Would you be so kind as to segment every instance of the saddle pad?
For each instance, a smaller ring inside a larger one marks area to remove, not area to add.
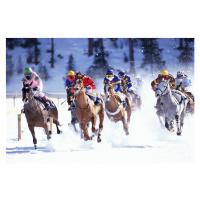
[[[182,102],[182,96],[180,94],[172,92],[172,94],[177,100],[179,104]]]
[[[125,97],[127,97],[125,95],[121,93],[122,94],[115,94],[115,99],[116,97],[117,101],[121,103],[121,102],[125,101]]]

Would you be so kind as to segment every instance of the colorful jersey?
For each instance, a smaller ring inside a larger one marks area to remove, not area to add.
[[[169,80],[170,79],[169,83],[170,85],[171,90],[172,89],[176,89],[176,83],[174,77],[170,74],[165,78],[164,79],[165,80]],[[151,82],[151,83],[152,88],[155,87],[155,85],[157,85],[162,81],[163,77],[160,75],[158,75],[158,78]]]
[[[32,72],[31,75],[32,73],[32,78],[29,80],[28,81],[23,73],[22,82],[22,86],[23,88],[23,83],[26,84],[31,84],[32,83],[31,87],[33,87],[31,88],[37,87],[39,91],[41,89],[40,86],[42,83],[41,79],[40,78],[37,74],[36,72]]]
[[[124,79],[125,81],[127,89],[128,88],[132,87],[132,82],[130,78],[131,77],[127,75],[126,74]]]
[[[84,76],[83,78],[83,82],[84,86],[91,87],[88,89],[96,89],[96,87],[93,80],[89,77],[88,76]],[[76,79],[72,79],[72,81],[71,81],[68,79],[67,78],[65,83],[66,89],[66,93],[67,91],[69,88],[69,87],[74,85],[74,80]]]
[[[104,80],[104,85],[105,87],[105,83],[111,82],[115,85],[117,85],[117,89],[114,91],[117,92],[121,89],[121,80],[117,77],[119,76],[114,75],[114,77],[112,81],[111,81],[105,77]]]

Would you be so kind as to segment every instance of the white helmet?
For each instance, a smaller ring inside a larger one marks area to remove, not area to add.
[[[137,79],[141,79],[140,75],[138,75],[134,78]]]

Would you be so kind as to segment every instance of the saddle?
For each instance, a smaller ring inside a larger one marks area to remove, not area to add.
[[[40,102],[45,106],[45,104],[43,100],[40,98],[42,97],[34,96],[35,99]],[[49,99],[45,99],[49,102],[50,106],[51,109],[55,108],[55,104],[51,101]]]
[[[185,100],[185,98],[183,97],[184,96],[179,93],[175,91],[173,92],[172,93],[172,94],[175,98],[177,101],[177,102],[179,105],[182,104],[183,100]]]
[[[90,92],[85,94],[88,96],[93,102],[94,100],[95,105],[101,105],[103,102],[101,98],[99,97],[98,96],[96,92]]]

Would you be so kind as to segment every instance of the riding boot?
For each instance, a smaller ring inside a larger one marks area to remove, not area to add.
[[[46,109],[48,110],[50,108],[50,104],[47,100],[45,96],[43,97],[42,98],[42,99],[44,103]]]
[[[69,103],[69,106],[68,111],[74,110],[75,108],[76,107],[74,102],[70,102],[72,103]]]
[[[103,103],[101,99],[98,97],[97,97],[95,102],[93,103],[97,106],[98,106],[102,104]]]

